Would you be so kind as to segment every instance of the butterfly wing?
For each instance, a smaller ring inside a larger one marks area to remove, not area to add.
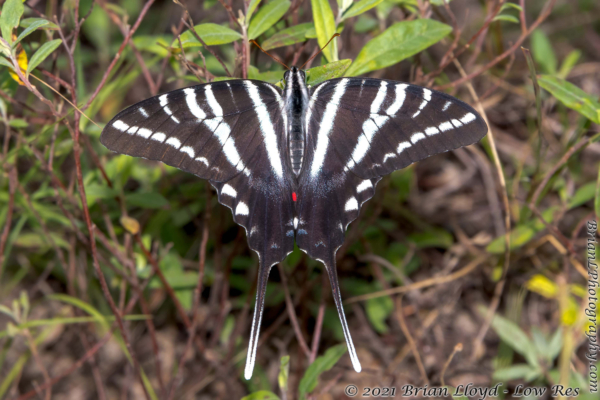
[[[320,260],[326,266],[350,355],[354,368],[359,371],[360,367],[344,316],[335,266],[335,254],[344,241],[344,235],[348,224],[357,218],[362,204],[373,196],[377,182],[386,174],[432,155],[475,143],[487,134],[487,125],[472,107],[447,94],[400,82],[372,79],[342,78],[324,82],[312,89],[306,120],[307,136],[305,163],[300,179],[297,208],[298,218],[296,241],[299,247],[311,257]]]
[[[285,159],[285,120],[280,89],[267,83],[248,80],[233,80],[201,85],[171,92],[138,103],[119,113],[104,129],[101,136],[101,143],[115,152],[160,161],[208,180],[217,189],[219,202],[232,210],[234,221],[246,229],[249,245],[258,255],[260,261],[256,304],[247,360],[246,377],[251,376],[254,363],[269,271],[272,266],[282,260],[294,249],[294,237],[287,234],[286,224],[293,219],[292,187],[289,179],[291,172]]]

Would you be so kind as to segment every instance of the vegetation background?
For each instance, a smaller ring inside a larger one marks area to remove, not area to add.
[[[360,398],[364,387],[395,387],[399,398],[403,384],[455,387],[469,383],[488,388],[499,382],[513,392],[517,385],[580,387],[579,399],[598,398],[588,392],[587,335],[587,221],[599,219],[600,203],[598,171],[600,156],[600,3],[595,0],[369,0],[175,1],[7,0],[2,2],[0,53],[1,183],[0,206],[0,399],[242,399],[343,399],[346,385],[356,384]],[[349,230],[338,260],[342,292],[363,372],[352,371],[322,265],[297,251],[271,273],[257,365],[250,382],[242,378],[255,289],[257,258],[248,248],[245,235],[205,181],[162,164],[110,153],[98,142],[102,125],[124,107],[168,90],[229,77],[248,77],[278,83],[284,69],[247,42],[253,38],[289,65],[300,65],[336,32],[342,35],[308,66],[310,84],[341,75],[362,75],[404,81],[443,90],[475,106],[487,118],[491,133],[479,144],[431,158],[386,177]]]

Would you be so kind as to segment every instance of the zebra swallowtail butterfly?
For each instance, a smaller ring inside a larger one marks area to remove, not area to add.
[[[311,88],[307,87],[305,71],[293,67],[284,74],[284,90],[268,83],[254,80],[229,80],[180,89],[145,100],[122,111],[107,124],[101,135],[101,143],[114,152],[160,161],[207,180],[217,189],[219,202],[232,210],[234,221],[246,229],[249,246],[259,255],[258,287],[245,371],[246,380],[251,377],[254,366],[269,270],[293,251],[295,241],[300,249],[325,265],[353,367],[359,373],[361,369],[343,311],[335,263],[336,252],[343,242],[347,225],[358,217],[360,207],[374,195],[376,185],[383,176],[432,155],[475,143],[487,134],[487,124],[472,107],[444,93],[400,82],[365,78],[344,78],[328,80]]]

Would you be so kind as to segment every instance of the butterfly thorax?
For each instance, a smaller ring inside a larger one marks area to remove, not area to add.
[[[308,90],[305,81],[305,73],[293,66],[292,69],[285,73],[284,77],[286,84],[285,95],[285,99],[287,118],[287,139],[289,159],[293,173],[298,176],[301,171],[304,157],[305,139],[306,139],[304,121],[304,117],[308,103]]]

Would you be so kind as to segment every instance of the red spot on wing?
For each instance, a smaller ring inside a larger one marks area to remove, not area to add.
[[[296,202],[297,200],[297,196],[295,192],[293,192],[292,195],[293,201]]]

